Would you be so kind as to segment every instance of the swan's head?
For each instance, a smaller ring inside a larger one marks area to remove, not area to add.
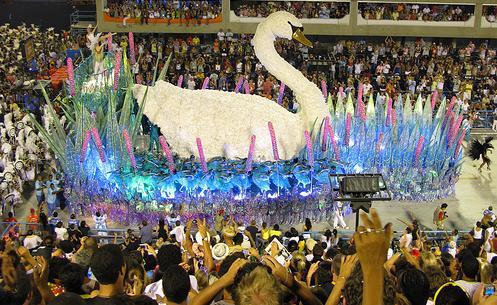
[[[299,19],[292,14],[285,11],[279,11],[269,15],[259,26],[260,27],[267,31],[271,31],[275,37],[285,38],[289,40],[294,40],[307,46],[312,48],[312,42],[307,39],[304,34],[304,29],[302,24]]]

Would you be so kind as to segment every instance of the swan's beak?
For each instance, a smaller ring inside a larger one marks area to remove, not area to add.
[[[301,30],[302,29],[297,29],[294,33],[293,32],[292,39],[308,47],[311,47],[312,49],[313,45],[312,42],[306,38],[304,34]]]

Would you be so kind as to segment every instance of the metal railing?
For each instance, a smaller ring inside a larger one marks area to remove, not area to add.
[[[70,24],[72,25],[76,24],[80,22],[95,22],[96,20],[96,12],[94,11],[85,11],[75,10],[70,16]]]
[[[474,121],[473,128],[492,128],[492,126],[494,118],[493,111],[489,110],[478,110],[477,113],[478,119]]]

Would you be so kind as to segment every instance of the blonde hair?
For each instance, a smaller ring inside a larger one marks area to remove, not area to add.
[[[208,287],[209,285],[209,280],[207,275],[204,271],[200,270],[197,270],[194,275],[197,280],[198,284],[199,291],[200,291]]]
[[[235,305],[251,305],[255,304],[260,305],[278,305],[282,304],[282,290],[279,283],[264,267],[257,267],[251,272],[243,277],[237,286],[235,296]]]
[[[486,262],[484,262],[480,264],[480,274],[481,280],[480,282],[484,284],[491,284],[493,279],[492,280],[493,274],[493,265],[490,264]]]
[[[434,267],[440,267],[440,265],[439,261],[435,255],[431,252],[422,252],[421,254],[419,263],[421,268],[426,268],[431,266]]]

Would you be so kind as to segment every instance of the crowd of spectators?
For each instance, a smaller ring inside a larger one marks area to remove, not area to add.
[[[208,24],[211,20],[221,16],[222,5],[220,0],[184,1],[142,1],[120,0],[109,0],[104,11],[111,17],[126,18],[124,19],[135,18],[140,19],[141,24],[148,23],[149,19],[166,19],[169,23],[177,19],[180,24],[193,25],[204,23]]]
[[[440,4],[406,3],[373,3],[359,2],[359,11],[363,18],[369,20],[402,20],[443,21],[467,21],[470,17],[474,15],[474,5]]]
[[[349,2],[322,2],[288,1],[243,1],[239,2],[232,2],[232,7],[234,10],[236,15],[242,17],[254,17],[263,18],[274,12],[282,10],[290,12],[299,18],[311,18],[334,19],[339,19],[349,14],[350,4]]]
[[[496,22],[497,8],[497,6],[488,5],[484,5],[486,6],[483,6],[483,17],[484,15],[488,22],[492,23]]]
[[[316,43],[315,49],[311,49],[287,40],[276,40],[276,49],[287,61],[301,71],[318,86],[324,79],[331,94],[336,94],[341,86],[347,92],[356,93],[361,82],[366,86],[365,94],[378,93],[384,98],[386,92],[395,99],[398,95],[408,93],[414,98],[421,92],[424,96],[436,90],[450,98],[455,94],[465,113],[469,115],[472,110],[494,110],[497,104],[497,65],[496,50],[490,47],[486,41],[476,45],[473,41],[465,44],[428,42],[421,39],[416,41],[402,41],[389,38],[382,42],[375,43],[362,40],[341,40],[335,43]],[[206,76],[210,78],[209,89],[233,91],[240,76],[248,80],[250,93],[263,95],[274,100],[278,98],[279,82],[267,72],[254,55],[250,41],[251,35],[235,35],[229,30],[219,32],[215,37],[190,35],[173,38],[159,35],[136,35],[136,53],[139,61],[133,69],[138,82],[151,84],[156,57],[161,58],[160,67],[163,65],[168,55],[173,54],[166,79],[176,85],[179,76],[183,75],[183,87],[191,89],[200,89]],[[298,105],[294,104],[291,92],[287,89],[282,100],[284,106],[288,109],[297,109]]]
[[[22,25],[15,27],[6,24],[0,27],[0,37],[2,41],[0,48],[0,200],[2,212],[15,211],[16,205],[22,202],[21,196],[26,182],[32,184],[42,171],[52,175],[56,169],[55,159],[46,144],[42,142],[38,132],[30,118],[31,113],[47,130],[54,119],[61,120],[62,125],[66,119],[62,116],[53,118],[46,105],[41,88],[43,88],[50,99],[54,98],[61,86],[52,87],[50,80],[57,70],[65,65],[66,49],[79,50],[79,45],[85,43],[84,36],[71,36],[69,32],[56,33],[53,28],[41,29],[34,25]],[[63,113],[57,100],[54,105],[56,113]]]
[[[56,213],[47,221],[46,216],[40,214],[41,222],[32,211],[30,222],[40,222],[40,227],[27,227],[26,233],[0,241],[1,268],[0,297],[7,304],[155,304],[278,305],[282,304],[333,305],[344,304],[361,305],[420,305],[431,304],[490,305],[496,303],[495,287],[497,279],[497,238],[495,232],[495,215],[490,206],[467,235],[455,230],[437,239],[429,239],[418,219],[408,223],[400,239],[393,238],[392,224],[383,225],[375,209],[361,216],[362,224],[352,236],[340,236],[330,229],[318,237],[303,233],[312,230],[312,223],[307,219],[301,231],[293,227],[287,230],[254,221],[249,224],[240,223],[220,210],[210,223],[202,219],[184,221],[181,217],[172,214],[154,224],[143,221],[139,227],[139,233],[130,229],[121,237],[116,235],[105,242],[89,234],[88,226],[74,217],[65,222],[61,221]],[[10,214],[6,221],[16,221]]]

